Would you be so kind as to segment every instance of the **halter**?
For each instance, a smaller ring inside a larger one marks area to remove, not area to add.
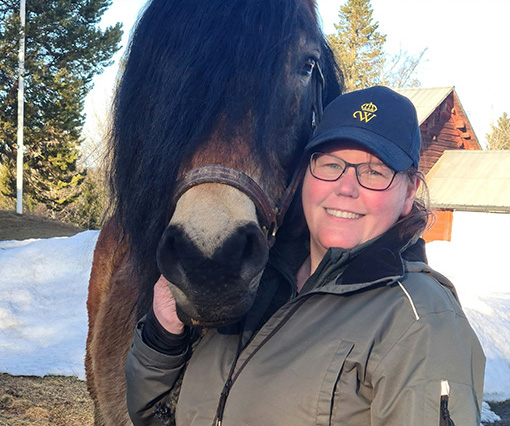
[[[251,177],[236,169],[216,164],[212,164],[191,169],[177,182],[173,198],[174,207],[178,200],[187,190],[204,183],[218,183],[231,186],[246,194],[255,205],[261,228],[266,237],[269,248],[274,244],[276,234],[291,203],[300,181],[300,167],[296,170],[289,185],[284,192],[280,200],[276,205],[272,204],[269,198],[263,190]],[[315,128],[322,117],[323,110],[322,101],[324,82],[324,77],[318,62],[314,69],[312,87],[313,92],[312,111],[312,128]]]

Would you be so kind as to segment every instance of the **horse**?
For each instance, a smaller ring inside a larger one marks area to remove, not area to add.
[[[324,106],[341,93],[343,86],[342,76],[321,30],[314,0],[151,0],[142,13],[131,36],[113,104],[110,143],[110,167],[111,209],[99,235],[94,253],[87,304],[89,324],[85,359],[87,386],[94,403],[96,425],[131,425],[125,404],[125,362],[136,322],[151,306],[154,284],[163,273],[176,299],[179,317],[186,323],[195,326],[215,327],[237,322],[251,307],[268,254],[296,186],[295,172],[303,151]]]

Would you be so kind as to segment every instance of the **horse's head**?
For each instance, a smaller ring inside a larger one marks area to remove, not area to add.
[[[268,258],[269,241],[274,230],[273,210],[279,203],[299,162],[302,151],[323,105],[340,92],[334,61],[318,25],[314,0],[207,0],[152,0],[135,30],[116,100],[113,133],[113,188],[117,201],[116,210],[130,243],[132,257],[140,270],[151,270],[146,275],[154,280],[153,261],[156,250],[159,269],[170,283],[181,319],[190,324],[217,325],[236,321],[245,314],[253,302],[261,275]]]

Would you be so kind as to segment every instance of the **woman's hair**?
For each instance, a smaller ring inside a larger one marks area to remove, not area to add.
[[[403,172],[404,176],[412,183],[417,178],[420,182],[420,186],[415,198],[411,211],[408,215],[401,217],[397,222],[401,237],[413,238],[417,238],[421,236],[425,230],[432,226],[433,222],[433,214],[430,208],[430,202],[429,191],[423,173],[414,167],[409,168]]]

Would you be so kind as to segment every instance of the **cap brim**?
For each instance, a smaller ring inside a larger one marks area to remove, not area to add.
[[[342,126],[344,127],[335,128],[322,133],[317,137],[313,137],[305,148],[306,152],[316,148],[324,143],[336,141],[349,141],[357,143],[361,145],[367,149],[395,171],[400,172],[407,170],[413,164],[413,160],[399,147],[389,140],[378,134],[366,129],[356,127]]]

